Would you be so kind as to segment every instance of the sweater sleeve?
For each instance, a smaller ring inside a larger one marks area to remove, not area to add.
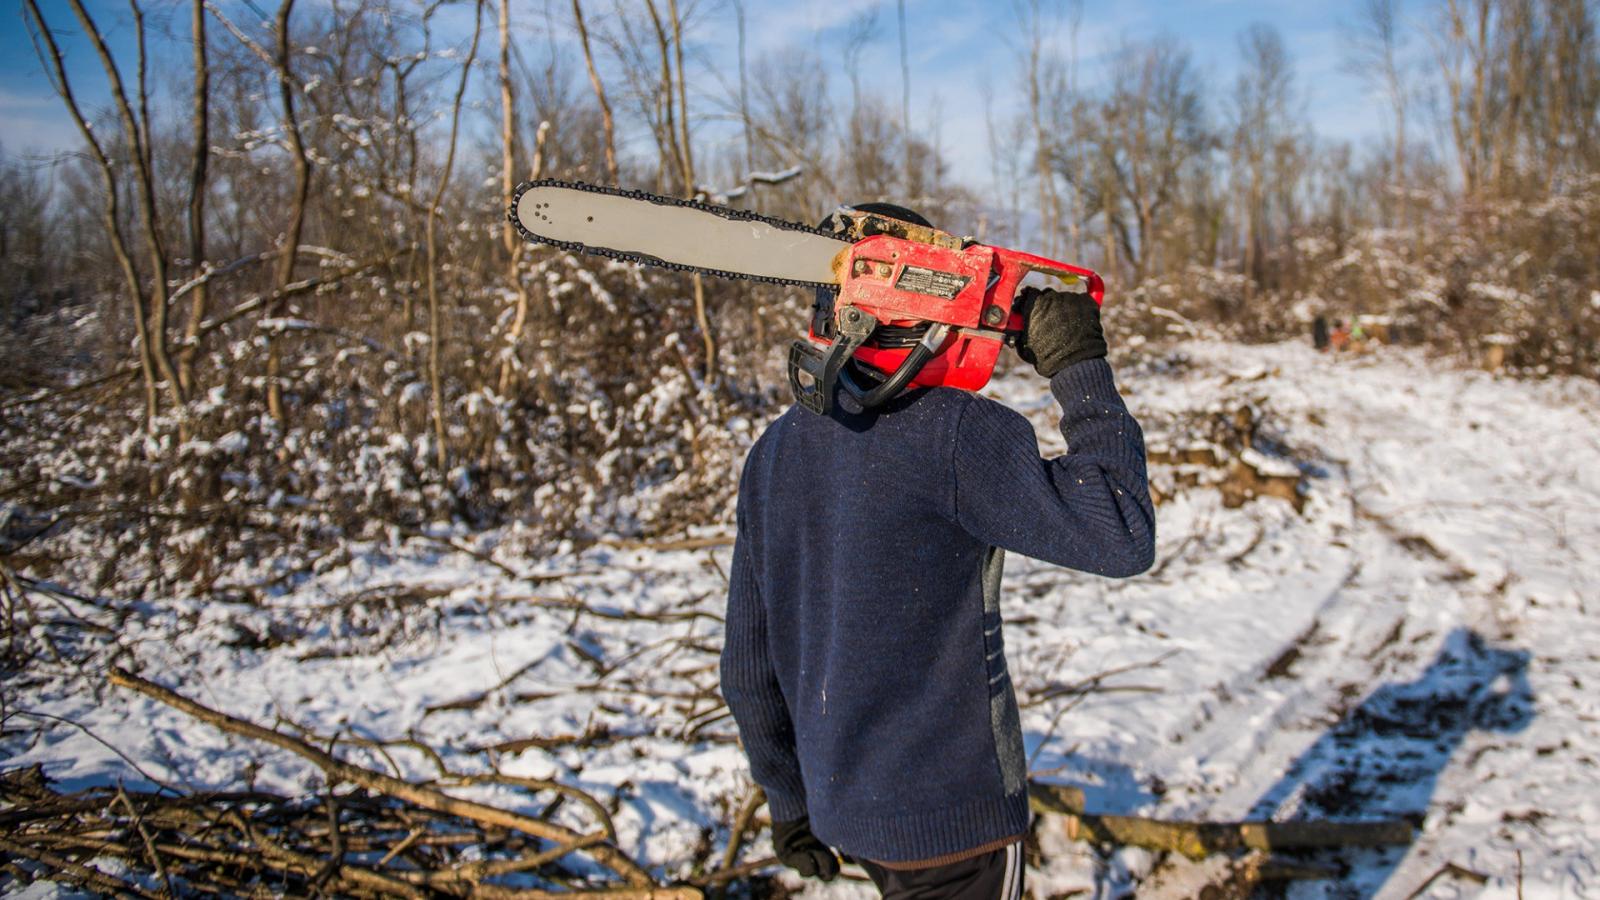
[[[729,576],[729,595],[726,613],[725,640],[720,662],[721,690],[735,720],[755,781],[764,789],[773,821],[791,821],[807,815],[804,785],[797,756],[792,721],[770,658],[765,612],[752,559],[750,534],[745,528],[742,508]]]
[[[1066,456],[1042,460],[1033,428],[1025,418],[1003,405],[975,400],[966,407],[958,423],[952,451],[957,522],[972,535],[992,545],[1055,564],[1106,576],[1127,577],[1147,570],[1153,562],[1155,537],[1154,514],[1149,494],[1142,431],[1121,400],[1107,361],[1096,358],[1071,365],[1051,378],[1051,390],[1064,411],[1060,426],[1069,448]]]

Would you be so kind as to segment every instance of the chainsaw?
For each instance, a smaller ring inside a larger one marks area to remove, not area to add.
[[[880,405],[909,387],[947,386],[976,392],[990,380],[1002,345],[1022,334],[1024,316],[1013,304],[1023,278],[1034,272],[1062,279],[1068,290],[1087,293],[1099,304],[1103,299],[1103,280],[1092,270],[1013,250],[989,246],[930,227],[844,207],[816,227],[779,220],[748,211],[629,190],[543,179],[517,186],[507,216],[525,239],[570,250],[665,268],[766,283],[814,286],[818,297],[805,340],[794,341],[788,357],[788,379],[800,405],[826,416],[840,387],[866,409]]]

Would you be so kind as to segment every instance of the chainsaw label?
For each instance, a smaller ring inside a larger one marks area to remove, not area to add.
[[[971,282],[971,277],[909,265],[904,267],[895,284],[896,289],[940,298],[946,300],[952,300]]]

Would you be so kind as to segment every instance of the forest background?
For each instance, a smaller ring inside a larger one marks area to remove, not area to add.
[[[511,186],[532,176],[620,184],[811,222],[839,203],[884,198],[913,206],[951,230],[1096,267],[1109,282],[1108,324],[1119,353],[1137,353],[1176,333],[1270,340],[1303,333],[1315,315],[1364,320],[1390,341],[1424,344],[1469,366],[1491,359],[1514,375],[1600,374],[1600,50],[1590,0],[1360,0],[1341,21],[1337,44],[1345,71],[1366,88],[1374,130],[1359,144],[1315,131],[1295,57],[1274,25],[1254,24],[1233,37],[1231,78],[1213,78],[1181,36],[1107,34],[1085,5],[1022,0],[989,13],[988,29],[1009,62],[977,85],[912,75],[908,57],[936,11],[920,4],[839,5],[829,39],[749,53],[749,36],[766,27],[737,0],[645,0],[641,3],[366,0],[96,4],[20,0],[24,30],[78,142],[69,153],[8,155],[0,171],[0,348],[6,354],[1,488],[12,542],[67,522],[113,542],[89,586],[209,587],[230,558],[308,557],[319,544],[435,528],[473,530],[515,521],[532,547],[617,533],[646,537],[727,519],[733,466],[759,423],[786,404],[782,349],[804,322],[806,292],[649,272],[522,244],[503,218]],[[941,97],[969,98],[947,118]]]

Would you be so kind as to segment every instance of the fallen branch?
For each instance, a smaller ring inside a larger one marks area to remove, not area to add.
[[[754,787],[741,806],[731,827],[728,846],[725,851],[722,866],[723,870],[734,869],[746,834],[753,823],[756,813],[766,802],[764,791],[759,787]]]
[[[1410,845],[1415,834],[1411,823],[1400,820],[1361,822],[1298,821],[1292,822],[1252,821],[1225,823],[1166,821],[1130,816],[1091,814],[1085,811],[1083,791],[1072,787],[1030,783],[1030,802],[1035,812],[1064,815],[1068,839],[1175,852],[1197,860],[1213,854],[1249,850],[1305,849],[1350,846],[1364,847]]]
[[[702,877],[690,880],[694,885],[705,887],[710,887],[745,878],[781,864],[777,857],[765,857],[750,862],[718,870]]]
[[[617,549],[661,551],[688,550],[730,546],[735,542],[732,535],[726,536],[714,536],[662,541],[653,541],[619,538],[607,538],[596,540],[596,544]]]

